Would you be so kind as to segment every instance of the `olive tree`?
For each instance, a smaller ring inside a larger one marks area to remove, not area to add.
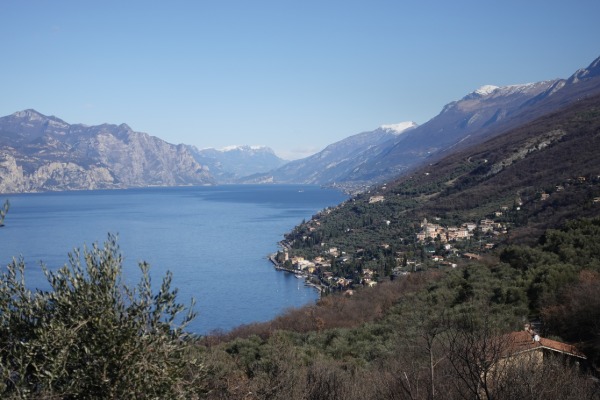
[[[187,355],[191,341],[184,328],[194,318],[193,303],[188,308],[176,301],[177,290],[171,289],[171,273],[166,274],[157,293],[153,292],[147,263],[140,263],[141,277],[136,287],[128,287],[122,280],[122,258],[115,236],[110,235],[103,246],[84,247],[83,252],[76,250],[69,255],[69,263],[54,272],[42,266],[49,285],[49,290],[32,290],[26,286],[24,260],[14,260],[0,275],[0,392],[3,398],[104,398],[108,399],[139,398],[191,398],[191,391],[199,387],[193,380],[201,375],[202,366]],[[191,367],[195,370],[194,374],[189,373]]]

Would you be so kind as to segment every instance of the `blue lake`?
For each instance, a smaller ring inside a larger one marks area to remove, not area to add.
[[[268,320],[287,309],[313,302],[319,297],[317,292],[292,275],[275,271],[266,257],[278,249],[277,244],[286,232],[321,209],[338,204],[347,198],[343,193],[314,186],[284,185],[226,185],[211,187],[146,188],[142,189],[3,195],[0,200],[10,199],[11,207],[0,233],[0,264],[3,268],[15,257],[22,256],[27,266],[26,277],[29,286],[46,288],[45,281],[39,267],[41,261],[53,270],[67,263],[69,254],[74,248],[104,242],[109,232],[116,234],[124,259],[124,276],[127,283],[135,284],[139,275],[138,262],[145,261],[149,263],[154,286],[158,285],[167,270],[173,271],[173,286],[179,289],[178,300],[185,304],[195,297],[198,316],[187,330],[201,334],[216,330],[228,330],[238,325]]]

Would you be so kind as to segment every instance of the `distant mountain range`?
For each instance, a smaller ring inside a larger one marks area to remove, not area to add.
[[[45,116],[34,110],[25,110],[0,118],[0,192],[24,192],[50,190],[71,190],[155,186],[200,185],[220,183],[301,183],[334,186],[361,191],[374,184],[389,181],[421,165],[433,162],[446,154],[491,138],[523,125],[539,117],[600,93],[600,57],[586,68],[578,70],[569,78],[500,87],[486,85],[445,106],[438,116],[419,126],[413,122],[382,126],[372,131],[357,134],[330,145],[318,153],[306,158],[286,163],[268,148],[260,146],[235,146],[223,149],[200,149],[187,145],[173,145],[145,133],[135,132],[127,124],[90,126],[68,123],[53,116]]]
[[[231,146],[221,149],[208,148],[206,149],[199,149],[193,146],[188,146],[188,148],[195,159],[198,163],[207,167],[214,178],[220,183],[234,183],[246,176],[273,170],[285,164],[287,161],[280,158],[275,154],[273,150],[265,146]]]

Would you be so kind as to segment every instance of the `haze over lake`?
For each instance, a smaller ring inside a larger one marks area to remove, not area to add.
[[[136,284],[139,273],[137,264],[143,260],[149,263],[154,286],[158,286],[167,269],[173,272],[173,286],[179,289],[178,300],[186,305],[194,296],[199,315],[188,330],[199,334],[218,329],[227,330],[241,324],[269,320],[287,308],[300,306],[318,299],[318,292],[290,274],[275,271],[267,256],[278,249],[277,244],[285,233],[323,208],[336,205],[347,198],[342,193],[314,186],[298,185],[229,185],[223,186],[133,189],[127,190],[66,192],[32,194],[2,195],[12,203],[4,227],[0,231],[0,263],[5,266],[16,256],[22,255],[27,265],[26,277],[30,287],[47,287],[38,265],[42,261],[53,270],[69,261],[67,256],[74,248],[103,242],[109,233],[117,234],[124,259],[124,277],[129,284]]]

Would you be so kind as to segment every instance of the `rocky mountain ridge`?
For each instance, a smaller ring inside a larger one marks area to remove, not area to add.
[[[206,167],[198,163],[184,145],[174,145],[145,133],[135,132],[125,124],[118,125],[106,124],[91,126],[80,124],[70,124],[53,116],[46,116],[34,110],[25,110],[0,118],[0,193],[62,190],[79,190],[157,186],[198,185],[211,184],[215,182]]]

